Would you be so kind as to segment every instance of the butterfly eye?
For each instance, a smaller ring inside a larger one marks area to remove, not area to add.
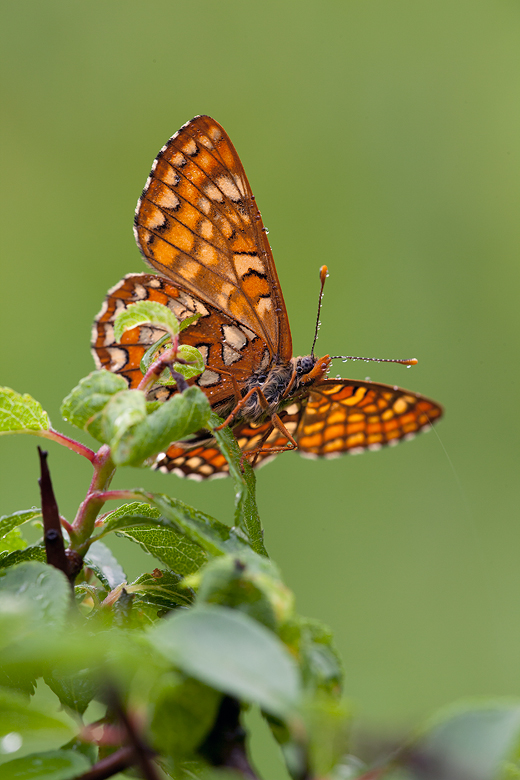
[[[258,384],[263,385],[265,382],[267,378],[267,375],[263,374],[258,376],[257,379]]]

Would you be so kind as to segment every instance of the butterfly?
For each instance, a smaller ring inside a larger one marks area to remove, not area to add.
[[[114,340],[113,321],[120,311],[136,301],[151,300],[168,306],[180,320],[197,313],[198,319],[181,332],[180,342],[198,348],[204,357],[205,371],[188,383],[198,385],[206,394],[215,413],[228,418],[240,447],[256,466],[286,449],[298,448],[303,456],[329,458],[393,445],[429,428],[443,414],[441,405],[409,390],[368,381],[326,378],[332,358],[313,356],[294,357],[288,317],[267,234],[240,159],[224,128],[209,116],[198,116],[187,123],[160,149],[136,208],[134,235],[143,257],[159,274],[129,274],[109,291],[94,324],[92,348],[97,367],[123,375],[132,389],[142,380],[141,358],[165,333],[159,328],[144,325],[125,332],[119,343]],[[229,468],[209,431],[202,431],[185,441],[175,442],[155,459],[154,468],[196,479],[226,476]],[[156,384],[149,395],[152,399],[167,400],[176,388]]]

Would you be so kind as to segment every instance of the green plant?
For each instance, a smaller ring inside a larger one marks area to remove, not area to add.
[[[228,429],[221,430],[202,390],[187,386],[186,377],[204,368],[198,354],[178,348],[177,331],[185,325],[148,304],[125,313],[120,328],[133,327],[137,321],[158,322],[170,333],[169,344],[151,352],[140,389],[129,391],[123,378],[98,370],[79,382],[62,404],[63,417],[101,442],[96,452],[54,430],[38,401],[5,388],[0,393],[0,433],[27,433],[62,444],[92,462],[93,480],[73,522],[60,517],[44,452],[40,450],[42,507],[0,518],[0,700],[1,778],[20,778],[101,780],[127,771],[145,778],[254,778],[241,723],[242,710],[252,705],[259,707],[281,747],[289,774],[297,780],[388,777],[397,780],[428,778],[481,780],[520,776],[516,759],[520,735],[520,703],[492,702],[450,710],[423,729],[419,735],[377,767],[367,767],[348,753],[349,714],[342,697],[342,668],[328,628],[295,613],[292,596],[266,552],[255,499],[255,477]],[[232,527],[170,496],[139,490],[109,490],[117,465],[143,465],[170,443],[205,427],[211,430],[228,462],[237,500]],[[140,545],[157,559],[158,567],[130,582],[102,540],[112,532]],[[157,381],[176,381],[180,392],[165,403],[147,403],[145,389]],[[20,532],[22,525],[43,519],[43,541],[28,546]],[[121,504],[114,510],[102,513],[108,501]]]

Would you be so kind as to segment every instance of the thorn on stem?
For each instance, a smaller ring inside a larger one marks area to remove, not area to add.
[[[60,517],[47,462],[48,453],[38,447],[40,462],[40,477],[38,481],[40,488],[44,534],[47,563],[53,566],[64,573],[73,585],[77,571],[72,577],[64,545]]]

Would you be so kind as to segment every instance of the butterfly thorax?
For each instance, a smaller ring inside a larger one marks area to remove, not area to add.
[[[251,422],[256,422],[277,412],[301,394],[307,394],[309,385],[322,378],[327,371],[330,363],[329,357],[319,358],[310,355],[299,357],[294,357],[287,363],[277,363],[268,371],[260,370],[254,373],[245,385],[244,395],[253,388],[258,387],[261,391],[268,404],[268,409],[264,409],[258,394],[254,392],[244,406],[240,417]]]

